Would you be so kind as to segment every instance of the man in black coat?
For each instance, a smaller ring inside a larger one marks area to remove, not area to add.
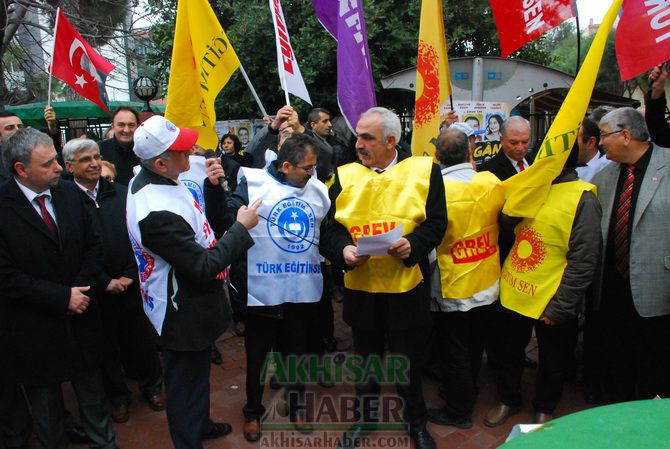
[[[117,171],[117,175],[114,181],[126,186],[133,177],[133,169],[139,162],[133,151],[134,139],[134,133],[140,122],[140,118],[138,112],[131,108],[122,106],[116,109],[112,115],[112,123],[113,137],[102,141],[99,144],[101,153],[104,159],[115,165]]]
[[[202,210],[187,187],[179,182],[179,175],[190,168],[189,155],[198,138],[197,131],[179,128],[161,116],[153,116],[144,122],[135,133],[135,144],[133,150],[140,160],[141,170],[130,184],[127,200],[127,225],[139,270],[140,286],[145,312],[160,335],[163,352],[168,425],[175,449],[202,449],[202,439],[225,436],[232,430],[228,423],[214,423],[209,416],[209,383],[211,346],[230,324],[230,317],[223,289],[224,269],[254,243],[247,230],[259,223],[255,208],[242,207],[237,215],[237,221],[218,242]]]
[[[72,139],[64,146],[63,157],[67,169],[73,176],[75,183],[80,189],[83,200],[93,219],[93,223],[103,242],[103,269],[99,274],[97,295],[100,300],[105,336],[103,367],[103,376],[106,392],[112,406],[112,417],[115,422],[126,422],[129,417],[129,406],[132,395],[126,383],[121,361],[123,355],[139,372],[135,373],[140,380],[140,390],[154,412],[165,409],[165,401],[162,391],[162,370],[156,347],[156,335],[143,312],[138,283],[138,273],[125,222],[127,188],[120,184],[110,182],[101,177],[101,157],[99,147],[94,141],[86,139]]]
[[[32,410],[37,449],[64,449],[67,445],[64,432],[62,382],[71,379],[79,402],[83,425],[94,447],[110,449],[116,448],[114,432],[105,401],[100,372],[101,321],[97,301],[91,297],[100,269],[100,241],[75,185],[59,180],[62,169],[55,159],[57,155],[50,137],[31,128],[19,129],[3,145],[3,159],[13,176],[0,189],[0,283],[3,287],[0,299],[7,308],[6,336],[9,353],[3,361],[3,369],[12,368],[10,376],[23,385]]]
[[[320,244],[334,254],[332,261],[337,266],[346,268],[343,318],[352,328],[355,353],[365,358],[383,356],[386,342],[390,352],[404,356],[409,365],[409,382],[396,385],[404,401],[404,413],[410,427],[410,435],[419,449],[436,448],[435,443],[426,428],[427,414],[421,384],[421,353],[428,340],[428,333],[431,326],[428,253],[441,242],[447,225],[444,187],[439,167],[428,158],[414,158],[396,149],[401,131],[400,121],[395,114],[385,108],[373,108],[362,115],[356,127],[358,138],[356,145],[360,163],[353,163],[338,167],[334,183],[330,189],[331,205],[330,222]],[[388,255],[379,257],[357,256],[356,237],[378,234],[393,227],[397,222],[404,225],[403,237],[388,247]],[[379,395],[380,385],[370,379],[355,387],[358,398]],[[375,412],[363,404],[362,415],[365,422],[376,421]],[[355,441],[363,432],[355,425],[342,441]]]

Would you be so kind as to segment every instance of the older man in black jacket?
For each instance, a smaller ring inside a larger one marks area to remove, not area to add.
[[[50,137],[31,128],[20,129],[3,144],[3,159],[13,176],[0,189],[0,282],[0,300],[7,306],[6,343],[10,352],[2,362],[2,370],[13,369],[12,377],[23,385],[32,410],[37,449],[64,449],[67,444],[64,433],[63,400],[60,383],[71,379],[78,399],[83,425],[94,447],[112,449],[116,447],[114,433],[107,408],[99,369],[101,340],[99,307],[92,295],[100,268],[100,241],[75,185],[59,180],[62,169],[56,160],[57,155]]]
[[[444,186],[439,168],[430,158],[412,157],[396,149],[401,130],[400,121],[395,114],[384,108],[373,108],[363,114],[356,127],[358,138],[356,145],[360,163],[353,163],[338,167],[334,183],[330,189],[331,204],[330,221],[321,244],[334,254],[333,263],[346,268],[343,318],[352,328],[355,353],[364,358],[383,357],[386,342],[391,352],[405,357],[409,365],[409,382],[396,386],[404,400],[405,416],[409,424],[410,435],[419,449],[431,449],[437,446],[426,428],[427,413],[422,391],[420,368],[421,353],[428,340],[428,332],[431,327],[428,255],[442,240],[447,225]],[[403,236],[389,247],[385,256],[358,255],[357,241],[359,237],[382,233],[403,225]],[[376,396],[380,393],[380,384],[370,379],[356,386],[357,397]],[[363,430],[355,426],[342,441],[355,442]],[[363,419],[369,422],[375,420],[375,411],[363,405]]]
[[[103,248],[103,269],[99,274],[99,295],[105,334],[103,373],[106,392],[112,406],[112,418],[119,423],[128,421],[129,415],[129,406],[132,395],[126,383],[121,361],[121,352],[138,371],[137,375],[140,380],[140,389],[152,410],[159,411],[165,409],[165,400],[161,391],[162,383],[162,371],[156,347],[156,336],[143,312],[138,285],[138,273],[125,222],[127,187],[117,183],[112,183],[101,177],[101,155],[98,146],[94,141],[86,139],[72,139],[63,147],[63,157],[68,172],[73,175],[75,184],[79,187],[85,204],[93,217],[94,226],[102,238]]]
[[[135,133],[134,153],[140,158],[142,168],[129,187],[127,206],[127,225],[139,270],[140,288],[145,311],[161,338],[164,359],[168,422],[175,449],[202,449],[202,439],[220,437],[232,431],[229,424],[212,422],[209,416],[209,381],[211,346],[230,324],[230,315],[224,295],[223,282],[225,268],[254,243],[247,231],[258,223],[255,208],[242,207],[237,215],[237,221],[218,242],[202,210],[188,189],[178,181],[179,174],[189,169],[189,154],[198,137],[197,131],[178,128],[161,116],[154,116],[143,123]]]

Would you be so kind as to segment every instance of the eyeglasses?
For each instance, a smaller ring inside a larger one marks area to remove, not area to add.
[[[600,137],[602,138],[621,132],[625,130],[623,129],[613,131],[604,133],[602,132],[601,131]]]
[[[100,153],[90,156],[86,156],[82,157],[77,160],[71,161],[74,163],[88,163],[92,162],[92,160],[99,162],[102,160],[102,156]]]
[[[313,172],[315,171],[317,167],[316,163],[315,165],[303,166],[295,166],[299,168],[300,168],[306,172],[308,173]]]

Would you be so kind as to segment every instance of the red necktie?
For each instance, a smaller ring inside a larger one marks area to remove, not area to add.
[[[521,161],[517,161],[518,169],[519,167],[519,172],[521,172],[525,170],[525,166],[524,165],[523,160],[519,160]]]
[[[624,279],[629,277],[629,232],[630,210],[634,180],[634,171],[635,167],[632,165],[627,167],[627,173],[621,191],[618,202],[614,235],[615,262],[617,269]]]
[[[52,216],[46,207],[45,200],[47,197],[47,195],[41,195],[35,198],[40,208],[40,213],[46,225],[49,229],[53,236],[58,240],[58,229],[54,220]]]

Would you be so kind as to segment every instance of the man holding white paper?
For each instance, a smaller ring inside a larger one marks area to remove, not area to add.
[[[421,383],[419,356],[427,341],[431,320],[429,305],[429,271],[428,254],[442,239],[447,225],[444,188],[439,167],[428,157],[413,157],[395,148],[401,133],[400,121],[394,113],[384,108],[371,108],[363,114],[356,127],[357,136],[356,149],[360,161],[339,167],[330,192],[331,199],[330,222],[321,244],[339,256],[332,262],[346,269],[343,319],[352,327],[355,354],[365,357],[382,357],[386,341],[391,353],[406,356],[409,368],[409,382],[397,385],[398,392],[403,397],[405,406],[404,415],[409,424],[410,435],[419,449],[436,448],[435,443],[426,429],[426,410]],[[405,234],[388,247],[386,256],[357,256],[357,242],[360,237],[383,234],[402,225]],[[381,388],[375,380],[355,385],[363,424],[377,423],[377,415],[370,397],[377,397]],[[363,436],[369,426],[357,425],[350,429],[342,439],[344,447],[355,447],[356,438]]]

